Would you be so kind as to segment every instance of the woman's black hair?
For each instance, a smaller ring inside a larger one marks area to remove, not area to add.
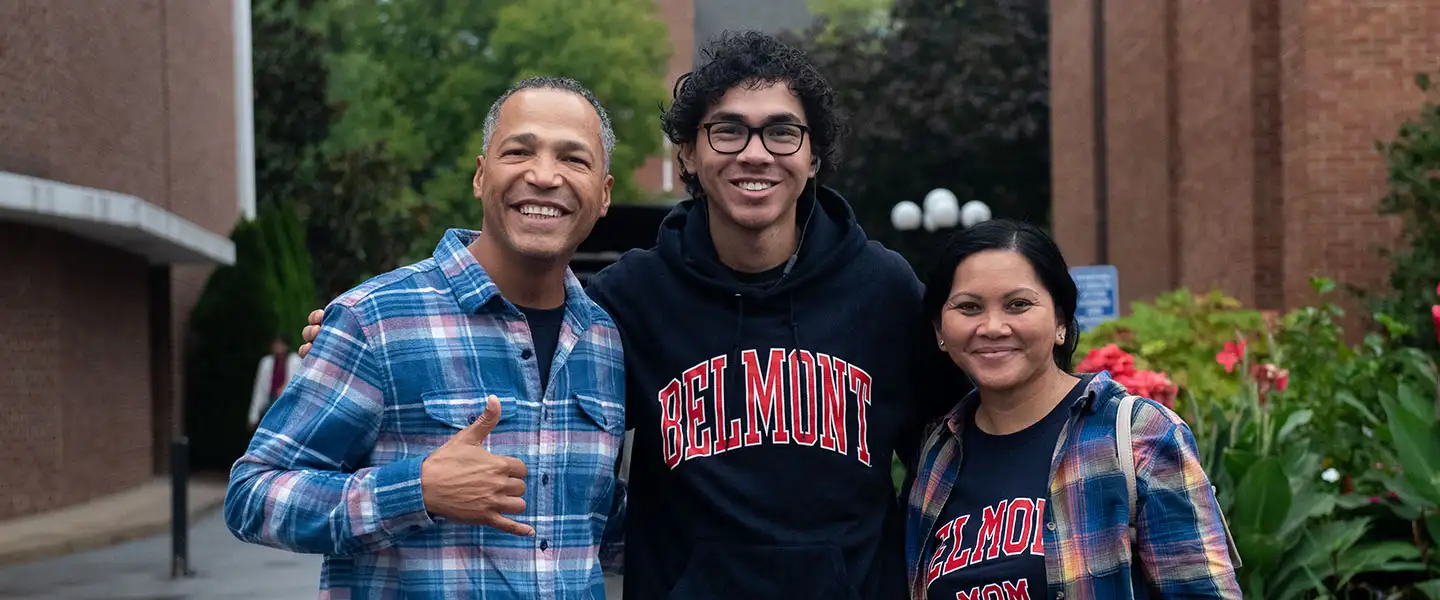
[[[702,52],[703,66],[678,78],[673,91],[673,102],[663,113],[661,119],[662,129],[672,144],[678,147],[697,142],[703,116],[730,90],[740,86],[756,89],[779,82],[785,82],[801,101],[808,127],[812,156],[818,164],[816,180],[821,181],[838,166],[844,128],[843,120],[836,107],[836,92],[802,51],[780,41],[777,37],[757,31],[724,32]],[[700,198],[704,193],[695,174],[687,170],[681,163],[680,177],[691,197]]]
[[[1053,299],[1058,317],[1065,325],[1065,343],[1054,348],[1055,364],[1066,372],[1070,371],[1079,336],[1078,324],[1075,317],[1078,292],[1062,253],[1051,237],[1039,228],[1027,223],[998,218],[958,231],[952,235],[928,276],[921,306],[926,318],[938,325],[942,311],[950,293],[958,266],[968,257],[987,250],[1009,250],[1017,252],[1032,266],[1041,283]]]

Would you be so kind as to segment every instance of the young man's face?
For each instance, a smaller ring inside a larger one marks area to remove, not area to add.
[[[487,154],[477,159],[477,170],[473,182],[475,197],[484,203],[483,230],[503,251],[530,262],[550,263],[567,261],[580,242],[588,236],[597,219],[608,211],[613,178],[605,170],[600,118],[589,102],[572,92],[550,89],[525,89],[514,94],[503,104]]]
[[[769,125],[808,125],[803,106],[787,82],[780,82],[753,89],[748,84],[733,87],[713,105],[704,116],[695,143],[682,148],[682,157],[688,170],[697,176],[710,204],[712,216],[752,231],[764,230],[781,223],[793,223],[796,203],[807,181],[814,173],[809,131],[792,127],[772,127],[761,135],[759,128]],[[746,126],[756,128],[753,136]]]

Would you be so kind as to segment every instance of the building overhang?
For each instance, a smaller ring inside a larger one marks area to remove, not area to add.
[[[235,248],[232,241],[135,196],[0,171],[0,221],[22,222],[60,230],[145,257],[152,264],[213,263],[229,265],[235,262]]]

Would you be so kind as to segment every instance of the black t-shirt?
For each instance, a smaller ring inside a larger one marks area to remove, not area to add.
[[[745,285],[757,288],[765,288],[770,286],[777,282],[782,276],[784,271],[785,263],[760,272],[745,272],[733,269],[729,269],[732,275],[736,280]]]
[[[529,324],[534,345],[534,357],[538,362],[541,378],[541,387],[542,393],[547,388],[552,360],[556,350],[566,308],[563,306],[551,309],[539,309],[524,307],[518,307],[525,316]]]
[[[1038,598],[1044,595],[1047,581],[1043,542],[1044,508],[1048,500],[1048,475],[1055,446],[1073,403],[1084,390],[1085,383],[1082,379],[1046,417],[1026,429],[1006,435],[984,434],[972,419],[962,433],[963,458],[953,490],[931,534],[930,557],[927,566],[928,597],[939,600],[1029,597]]]

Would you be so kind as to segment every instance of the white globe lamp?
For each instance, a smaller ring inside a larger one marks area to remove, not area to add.
[[[923,216],[923,212],[920,206],[913,202],[908,200],[897,203],[892,209],[891,216],[892,224],[897,230],[906,231],[917,229],[922,225]]]
[[[967,228],[989,220],[992,216],[990,208],[983,202],[977,200],[973,200],[964,204],[959,211],[959,219],[962,225]]]
[[[942,228],[954,227],[960,220],[960,208],[953,196],[937,198],[926,210],[926,215],[934,221],[937,227]]]
[[[936,188],[927,193],[923,202],[924,211],[928,213],[936,209],[936,206],[943,204],[950,204],[958,206],[958,198],[949,190],[945,188]]]

